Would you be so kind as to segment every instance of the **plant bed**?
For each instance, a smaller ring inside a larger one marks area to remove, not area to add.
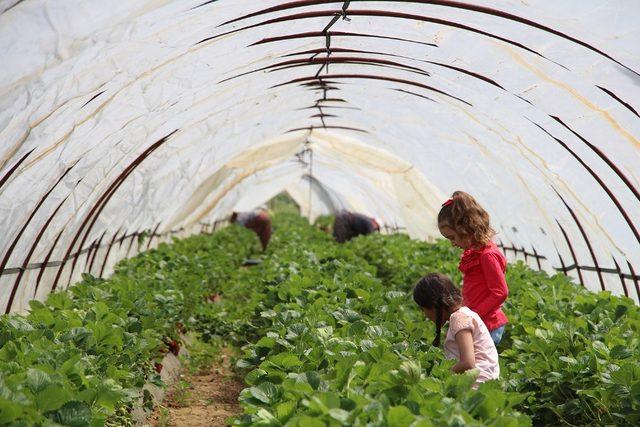
[[[224,426],[228,418],[239,414],[242,410],[238,401],[238,397],[241,391],[246,385],[236,374],[232,366],[232,362],[235,356],[233,349],[224,347],[213,349],[208,349],[210,356],[217,355],[206,359],[210,362],[195,369],[190,361],[186,362],[180,380],[170,389],[161,405],[157,406],[154,414],[150,421],[150,425],[159,427],[172,425],[181,426]]]
[[[240,395],[245,414],[234,421],[240,425],[568,425],[637,425],[640,406],[638,330],[639,311],[630,299],[590,293],[569,282],[567,277],[534,272],[520,263],[509,267],[510,298],[504,308],[511,320],[503,343],[499,346],[502,370],[501,380],[483,385],[478,391],[470,390],[470,376],[452,374],[440,350],[430,347],[434,329],[414,306],[409,292],[417,279],[429,271],[442,271],[460,280],[457,264],[459,253],[447,243],[425,244],[400,235],[359,237],[344,245],[336,245],[330,237],[296,218],[287,216],[274,219],[275,235],[261,265],[244,272],[227,283],[223,304],[208,307],[199,314],[198,328],[207,336],[221,336],[244,348],[244,356],[237,365],[248,373],[245,380],[250,386]]]
[[[511,293],[504,307],[510,321],[500,348],[501,378],[472,391],[473,374],[454,375],[441,350],[431,347],[434,329],[411,301],[411,287],[421,275],[438,270],[460,279],[457,267],[459,252],[443,241],[430,245],[401,235],[360,237],[340,246],[329,236],[293,214],[274,217],[274,236],[259,264],[243,269],[242,262],[257,252],[257,239],[250,231],[233,226],[209,236],[197,236],[165,245],[119,264],[113,277],[104,281],[87,276],[70,290],[51,295],[46,303],[34,302],[28,316],[13,315],[0,317],[0,425],[131,425],[131,413],[146,382],[160,384],[165,365],[161,359],[181,348],[180,333],[196,333],[203,342],[241,349],[234,371],[240,372],[247,387],[240,393],[241,413],[229,421],[238,425],[309,426],[321,425],[424,426],[467,425],[636,425],[640,424],[640,312],[630,299],[586,292],[561,275],[551,276],[530,270],[521,263],[509,266],[507,279]],[[216,352],[216,348],[197,354],[203,358]],[[163,364],[159,375],[154,364]]]
[[[203,296],[219,290],[221,284],[257,247],[257,240],[251,232],[237,227],[231,227],[211,236],[195,236],[166,245],[119,263],[113,276],[108,281],[85,275],[82,281],[68,290],[51,294],[45,303],[33,301],[29,315],[7,315],[0,317],[0,425],[24,426],[41,425],[131,425],[131,409],[136,407],[143,387],[148,383],[161,385],[159,362],[171,348],[175,351],[180,330],[192,329],[194,307],[203,304]]]

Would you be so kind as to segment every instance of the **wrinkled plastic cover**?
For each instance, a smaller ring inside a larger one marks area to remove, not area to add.
[[[591,290],[606,289],[638,300],[640,261],[640,2],[623,0],[390,1],[276,1],[266,0],[172,1],[0,0],[0,233],[0,310],[23,311],[29,300],[69,286],[84,272],[106,276],[117,260],[176,237],[215,229],[234,209],[247,210],[286,190],[312,218],[345,207],[378,217],[388,228],[429,240],[439,237],[435,219],[441,203],[458,188],[473,194],[489,212],[507,256],[553,273],[561,269]]]

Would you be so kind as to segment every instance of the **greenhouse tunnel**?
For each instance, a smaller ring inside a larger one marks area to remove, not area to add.
[[[5,312],[25,312],[29,302],[74,284],[84,272],[108,277],[117,261],[176,237],[222,228],[231,211],[252,209],[285,190],[311,219],[346,207],[381,219],[387,232],[399,231],[427,241],[439,238],[435,218],[443,200],[460,188],[474,195],[487,209],[498,232],[496,240],[510,261],[521,260],[533,268],[570,275],[579,286],[640,299],[640,4],[621,1],[357,1],[152,0],[133,2],[0,0],[0,49],[3,61],[0,83],[0,200],[2,241],[0,251],[0,308]]]

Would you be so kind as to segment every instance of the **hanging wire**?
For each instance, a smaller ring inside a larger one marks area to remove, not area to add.
[[[325,67],[327,72],[329,74],[329,58],[331,54],[331,35],[329,32],[330,28],[340,19],[342,19],[348,22],[351,20],[347,16],[347,10],[350,4],[350,0],[346,0],[343,4],[341,12],[335,14],[331,20],[322,32],[325,36],[325,47],[327,60],[320,68],[314,77],[318,78]],[[318,54],[313,54],[312,59],[317,55]]]

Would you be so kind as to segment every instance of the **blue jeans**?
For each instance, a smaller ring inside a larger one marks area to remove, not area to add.
[[[495,345],[497,346],[500,342],[502,338],[505,329],[505,325],[503,325],[491,331],[490,332],[491,337]]]

